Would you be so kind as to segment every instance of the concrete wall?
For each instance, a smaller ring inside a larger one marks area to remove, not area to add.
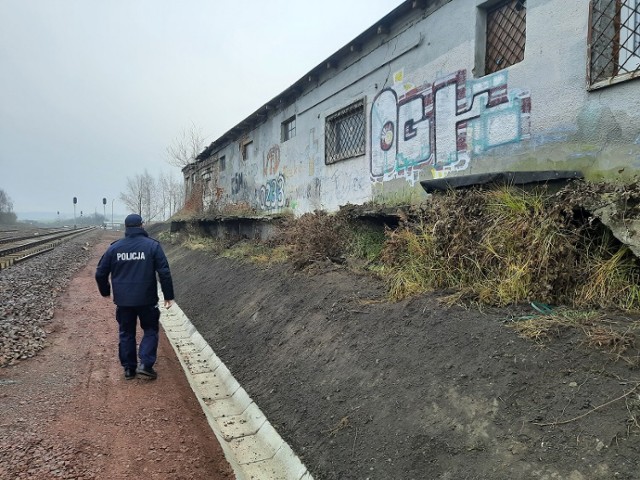
[[[576,170],[583,172],[587,179],[621,181],[631,178],[640,162],[640,81],[635,79],[597,90],[587,90],[587,33],[589,26],[589,0],[527,0],[525,60],[492,75],[484,76],[484,35],[487,3],[479,0],[427,1],[427,10],[412,9],[395,18],[388,33],[375,36],[352,55],[341,59],[336,69],[328,69],[291,103],[271,112],[263,123],[184,170],[186,183],[212,169],[205,200],[220,205],[247,204],[269,214],[289,210],[299,214],[317,209],[334,210],[347,203],[359,204],[372,200],[388,201],[424,196],[419,180],[497,171]],[[325,165],[325,123],[329,115],[361,99],[365,101],[366,135],[365,155]],[[281,143],[281,123],[296,115],[296,136]],[[249,159],[241,160],[241,145],[249,140]],[[218,172],[219,157],[225,156],[226,170]]]

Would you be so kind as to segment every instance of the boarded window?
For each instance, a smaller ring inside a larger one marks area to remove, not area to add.
[[[487,10],[486,52],[485,65],[485,74],[490,74],[501,70],[520,62],[524,59],[526,39],[526,0],[509,0],[498,4]]]
[[[365,123],[364,100],[360,100],[326,118],[325,129],[325,164],[331,164],[343,160],[365,154]]]
[[[589,84],[591,88],[598,88],[640,76],[640,0],[592,0],[590,6],[589,54],[590,61],[589,68]]]

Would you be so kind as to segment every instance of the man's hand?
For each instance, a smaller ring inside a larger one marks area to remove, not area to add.
[[[172,308],[170,307],[174,304],[174,300],[165,300],[164,303],[164,307],[167,309]]]

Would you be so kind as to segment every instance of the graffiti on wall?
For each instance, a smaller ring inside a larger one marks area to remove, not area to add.
[[[231,179],[231,189],[232,195],[236,195],[240,193],[244,188],[245,186],[242,172],[236,172]]]
[[[284,207],[285,205],[285,178],[283,174],[279,174],[277,177],[270,179],[256,191],[257,202],[261,209],[266,210],[272,210]]]
[[[332,184],[337,195],[352,197],[353,195],[366,190],[368,183],[359,175],[349,175],[335,170],[329,179],[331,184]]]
[[[322,182],[320,178],[314,177],[311,182],[307,184],[305,190],[304,197],[311,200],[316,200],[314,201],[320,200],[321,196],[322,186]]]
[[[263,159],[263,172],[264,176],[271,176],[275,175],[278,171],[280,162],[280,149],[279,145],[273,145],[267,153],[266,158]]]
[[[420,171],[430,164],[434,176],[444,176],[451,171],[459,171],[467,168],[472,155],[480,154],[493,147],[519,141],[529,136],[531,102],[529,92],[508,89],[506,70],[478,79],[467,80],[465,70],[461,70],[437,79],[432,83],[417,87],[405,81],[403,71],[394,74],[394,86],[383,90],[374,98],[371,111],[371,175],[374,180],[384,181],[400,177],[412,182],[419,180]]]

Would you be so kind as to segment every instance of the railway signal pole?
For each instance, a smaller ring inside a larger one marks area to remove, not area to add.
[[[102,201],[103,205],[103,229],[107,230],[106,229],[106,209],[107,199],[103,197]]]
[[[73,197],[74,215],[74,230],[76,227],[76,211],[77,197]]]

